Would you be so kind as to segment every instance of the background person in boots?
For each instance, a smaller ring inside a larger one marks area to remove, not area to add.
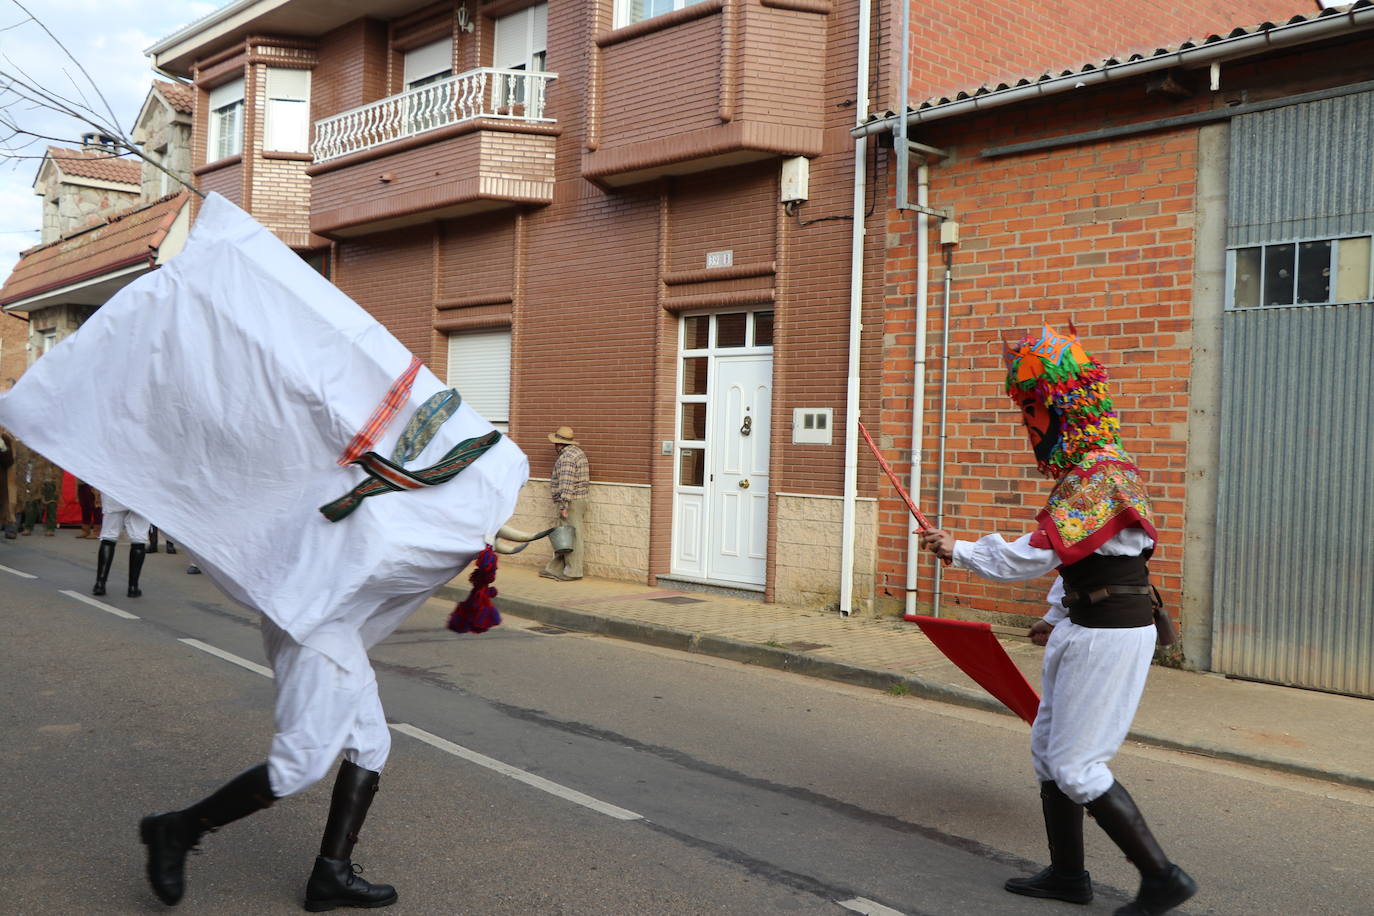
[[[78,480],[76,484],[76,491],[81,513],[82,525],[82,531],[77,537],[81,539],[90,539],[96,537],[95,525],[96,509],[96,500],[94,487],[84,481]]]
[[[589,485],[589,465],[587,457],[575,439],[573,429],[564,425],[548,436],[555,448],[557,455],[550,479],[551,495],[558,517],[558,523],[572,527],[574,531],[573,548],[562,554],[556,553],[539,575],[566,582],[581,579],[583,575],[583,529]]]
[[[12,468],[15,463],[15,446],[13,438],[6,432],[0,429],[0,531],[6,539],[15,539],[18,527],[14,520],[11,493]]]
[[[1011,348],[1006,390],[1019,408],[1040,470],[1057,481],[1033,531],[1010,543],[993,533],[975,542],[956,541],[943,529],[923,534],[924,546],[954,565],[1002,582],[1034,579],[1058,568],[1059,574],[1046,598],[1051,610],[1030,628],[1031,640],[1046,647],[1042,676],[1043,698],[1030,736],[1033,765],[1039,784],[1052,864],[1034,877],[1008,879],[1005,889],[1017,894],[1086,904],[1093,893],[1082,850],[1084,808],[1142,874],[1137,899],[1115,911],[1119,916],[1154,916],[1178,906],[1197,891],[1193,880],[1166,857],[1132,799],[1107,766],[1124,741],[1140,699],[1157,639],[1147,564],[1156,539],[1151,506],[1134,464],[1122,447],[1103,368],[1082,349],[1075,336],[1058,335],[1047,327]]]
[[[127,597],[141,597],[139,581],[146,554],[149,526],[148,520],[110,497],[104,496],[103,501],[103,519],[100,532],[100,543],[98,548],[96,580],[92,591],[93,595],[106,595],[106,584],[113,562],[121,530],[128,533],[130,544]]]

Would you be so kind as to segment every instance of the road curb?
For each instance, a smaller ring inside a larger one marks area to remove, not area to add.
[[[789,649],[678,629],[660,624],[618,618],[596,613],[560,607],[503,594],[498,603],[511,614],[573,631],[599,634],[683,652],[703,654],[732,661],[889,692],[900,684],[909,695],[1015,717],[1004,705],[984,694],[916,676],[904,675],[806,654]],[[1131,730],[1126,739],[1145,745],[1363,789],[1374,790],[1374,778],[1352,773],[1318,768],[1304,763],[1240,751],[1200,742],[1189,742],[1143,730]],[[467,590],[447,585],[440,588],[435,596],[456,601],[466,596]]]

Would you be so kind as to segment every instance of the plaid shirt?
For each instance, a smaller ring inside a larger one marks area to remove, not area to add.
[[[577,445],[567,445],[559,453],[554,465],[551,478],[552,500],[558,508],[565,508],[570,500],[587,497],[589,481],[589,464],[585,454]]]

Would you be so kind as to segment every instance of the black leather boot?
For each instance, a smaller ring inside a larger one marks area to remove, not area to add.
[[[113,561],[117,545],[114,541],[102,539],[98,548],[97,561],[96,581],[91,593],[98,596],[106,594],[106,583]]]
[[[140,597],[139,579],[144,562],[146,550],[145,545],[135,543],[130,545],[129,562],[129,575],[127,597]]]
[[[1119,782],[1114,782],[1106,792],[1084,806],[1112,840],[1141,872],[1141,885],[1135,900],[1115,911],[1116,916],[1159,916],[1191,898],[1197,892],[1197,885],[1190,876],[1167,859],[1130,795]]]
[[[154,526],[150,526],[148,536],[147,553],[158,553],[158,540],[159,536],[158,529]]]
[[[166,542],[165,552],[170,555],[175,555],[177,552],[174,542],[169,539]]]
[[[154,893],[164,904],[175,905],[184,895],[184,861],[189,851],[196,846],[203,835],[273,804],[276,798],[271,791],[267,764],[263,763],[244,772],[205,799],[183,810],[144,817],[140,823],[141,841],[148,847],[147,876]]]
[[[1079,904],[1091,903],[1093,896],[1090,874],[1084,869],[1083,834],[1083,808],[1066,796],[1054,781],[1043,781],[1041,787],[1042,807],[1051,862],[1049,867],[1030,877],[1009,879],[1004,886],[1007,891],[1026,896],[1059,900]]]
[[[398,895],[391,885],[370,883],[360,876],[361,869],[352,863],[351,854],[361,828],[379,785],[379,773],[364,769],[344,759],[340,765],[333,791],[329,814],[319,853],[307,884],[304,908],[312,912],[331,910],[337,907],[373,908],[387,906],[397,901]]]

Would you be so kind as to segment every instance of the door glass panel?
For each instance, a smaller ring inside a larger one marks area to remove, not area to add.
[[[1331,242],[1327,240],[1302,243],[1299,247],[1297,287],[1297,303],[1324,303],[1330,301],[1330,290]]]
[[[1293,305],[1294,288],[1295,244],[1289,244],[1266,246],[1264,270],[1264,290],[1263,301],[1265,305]]]
[[[717,315],[717,347],[726,348],[746,346],[746,332],[748,313],[732,313]]]
[[[706,437],[706,411],[707,405],[703,403],[683,403],[682,408],[682,426],[680,438],[686,440],[704,441]]]
[[[709,348],[709,334],[710,316],[693,316],[684,319],[683,323],[684,331],[683,350],[704,349]]]
[[[682,394],[687,395],[696,394],[703,395],[707,393],[708,357],[688,357],[683,359],[683,369]]]
[[[1247,308],[1259,306],[1261,302],[1261,285],[1260,281],[1262,256],[1262,250],[1259,246],[1235,250],[1233,299],[1233,308]]]
[[[774,312],[757,312],[754,317],[755,326],[754,339],[754,346],[761,347],[773,345],[773,330]]]
[[[684,448],[680,450],[680,464],[679,485],[684,486],[700,487],[704,485],[705,471],[705,454],[703,449]]]

